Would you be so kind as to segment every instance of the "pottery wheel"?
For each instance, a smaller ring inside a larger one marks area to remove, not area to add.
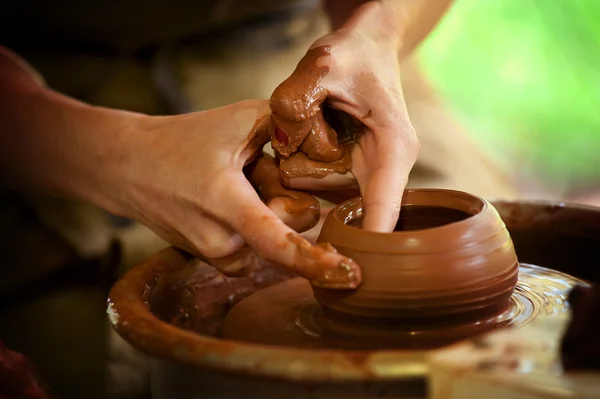
[[[396,326],[385,329],[378,327],[372,332],[370,326],[359,326],[353,329],[344,328],[344,334],[330,334],[336,329],[330,320],[324,318],[320,307],[315,299],[309,282],[300,278],[295,278],[257,292],[239,303],[229,312],[224,321],[222,333],[226,339],[272,345],[314,348],[357,349],[404,349],[430,348],[444,345],[502,326],[522,326],[531,322],[537,318],[568,311],[567,294],[577,284],[586,284],[579,279],[554,270],[527,264],[520,264],[519,279],[508,309],[498,316],[466,325],[454,326],[441,328],[415,329],[408,325]]]

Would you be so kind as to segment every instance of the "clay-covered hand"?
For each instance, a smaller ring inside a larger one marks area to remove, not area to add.
[[[279,264],[311,280],[313,284],[335,288],[354,288],[360,283],[360,270],[351,260],[339,254],[331,247],[312,245],[293,230],[305,230],[315,225],[319,218],[319,204],[308,194],[292,192],[281,187],[274,159],[263,156],[262,148],[269,139],[270,112],[268,101],[246,101],[220,108],[191,114],[163,117],[147,117],[143,130],[129,137],[128,148],[137,148],[136,153],[122,159],[120,186],[114,189],[117,213],[140,220],[169,242],[202,258],[228,275],[240,274],[252,268],[259,258]],[[265,199],[264,203],[248,179],[249,177]]]
[[[356,187],[356,181],[360,188],[364,210],[363,228],[385,232],[393,230],[399,213],[402,194],[419,151],[419,141],[409,119],[402,92],[398,54],[399,43],[393,34],[383,36],[360,20],[355,22],[351,21],[343,28],[318,40],[302,59],[294,73],[274,91],[270,103],[273,113],[274,129],[272,133],[272,145],[281,156],[280,167],[285,186],[293,189],[326,190]],[[348,119],[333,130],[323,115],[324,106],[343,112]]]

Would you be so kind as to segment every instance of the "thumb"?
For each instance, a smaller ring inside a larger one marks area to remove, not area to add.
[[[246,179],[239,179],[239,195],[235,198],[225,198],[226,203],[221,209],[226,210],[237,209],[236,215],[223,215],[233,229],[237,231],[249,246],[263,259],[280,265],[311,281],[313,285],[325,288],[344,289],[354,289],[360,284],[362,276],[359,266],[351,259],[340,254],[329,244],[323,244],[311,245],[308,241],[286,225],[263,203]]]
[[[283,156],[288,157],[298,149],[312,129],[314,123],[313,119],[319,111],[321,105],[328,96],[328,91],[321,86],[321,79],[330,71],[325,62],[330,55],[329,47],[322,47],[310,49],[300,61],[291,75],[274,90],[270,100],[270,107],[272,112],[273,128],[272,145],[275,151]]]

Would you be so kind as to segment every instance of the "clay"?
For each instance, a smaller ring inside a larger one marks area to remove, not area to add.
[[[532,263],[534,259],[538,264],[570,274],[588,281],[600,281],[600,275],[596,266],[600,263],[600,215],[595,207],[541,201],[521,202],[516,206],[514,202],[498,202],[494,204],[507,225],[512,226],[511,235],[520,261]]]
[[[412,212],[413,227],[427,227],[419,230],[409,229],[386,234],[367,231],[351,225],[363,216],[359,197],[343,203],[329,213],[317,242],[328,242],[342,254],[354,259],[361,267],[364,281],[357,290],[350,292],[335,292],[314,287],[314,293],[328,318],[335,319],[341,323],[376,324],[382,321],[402,323],[408,320],[416,325],[475,322],[496,315],[507,307],[518,278],[518,263],[511,239],[502,220],[492,205],[484,200],[466,193],[448,190],[421,189],[406,191],[403,198],[406,206],[438,207],[434,213]],[[412,219],[410,214],[400,224]]]
[[[312,160],[322,162],[334,162],[340,160],[345,152],[338,142],[337,133],[326,121],[322,112],[318,112],[313,119],[313,125],[308,135],[300,146],[300,150],[308,156]]]
[[[158,279],[147,300],[149,306],[158,318],[180,328],[208,335],[216,335],[220,332],[222,320],[230,309],[242,300],[254,292],[293,277],[291,273],[275,268],[264,261],[260,262],[252,272],[246,276],[233,278],[224,276],[216,270],[199,260],[190,261],[191,267],[165,274]]]
[[[568,371],[600,370],[600,346],[597,339],[600,335],[600,325],[598,322],[598,316],[600,313],[600,289],[598,285],[595,285],[579,285],[573,288],[569,295],[569,303],[571,307],[571,318],[562,338],[560,348],[560,352],[563,368]]]
[[[317,130],[314,134],[319,137],[329,137],[329,127],[324,119],[320,119],[319,123],[315,123],[315,118],[320,110],[320,106],[327,97],[328,91],[320,86],[320,81],[329,71],[328,67],[324,65],[324,59],[330,56],[330,46],[323,46],[309,50],[299,63],[291,76],[275,89],[270,101],[273,125],[272,144],[275,151],[286,157],[297,151],[301,144],[313,129]]]
[[[524,308],[512,299],[518,277],[519,266],[512,242],[504,224],[492,205],[482,199],[463,192],[448,190],[406,190],[399,220],[394,233],[375,233],[361,229],[362,211],[360,198],[355,198],[339,205],[329,213],[318,240],[319,245],[331,246],[361,265],[363,283],[354,291],[335,291],[312,284],[313,297],[307,282],[291,280],[250,297],[234,309],[225,320],[224,333],[229,338],[249,340],[253,342],[332,348],[380,348],[435,347],[491,330],[512,321],[516,308]],[[248,332],[253,320],[264,319],[267,327]],[[307,259],[306,254],[300,253],[298,259]]]
[[[337,325],[337,320],[327,318],[314,298],[310,284],[304,279],[296,278],[271,286],[248,297],[235,306],[227,315],[223,323],[222,334],[229,339],[267,345],[299,347],[303,348],[368,350],[397,349],[427,349],[436,348],[479,335],[495,329],[508,326],[515,328],[531,323],[550,314],[567,314],[566,298],[571,288],[582,281],[559,272],[533,265],[520,264],[519,280],[508,308],[494,317],[483,318],[476,323],[463,323],[453,315],[449,319],[437,318],[434,323],[421,323],[417,320],[402,319],[400,323],[390,320],[379,320],[366,324],[357,323]]]
[[[443,226],[452,223],[466,219],[472,215],[459,209],[454,209],[445,207],[410,205],[401,206],[401,210],[398,221],[393,231],[411,231]],[[357,218],[349,221],[347,224],[354,227],[361,227],[362,218]]]
[[[251,183],[257,190],[262,200],[272,209],[281,206],[287,215],[280,216],[287,225],[298,232],[303,232],[313,227],[318,223],[320,216],[320,205],[317,199],[311,195],[303,192],[290,190],[283,187],[281,183],[280,172],[277,164],[274,158],[264,152],[259,159],[250,167],[247,174]]]
[[[312,245],[302,237],[290,234],[288,238],[291,243],[296,246],[296,251],[295,266],[302,270],[304,275],[310,279],[313,286],[329,290],[332,289],[339,290],[356,289],[362,281],[362,275],[361,270],[354,260],[350,258],[345,258],[334,268],[323,268],[321,259],[325,254],[338,252],[329,243],[319,243]]]
[[[281,391],[273,395],[328,397],[357,397],[372,398],[385,396],[398,398],[411,391],[406,384],[418,382],[423,386],[420,392],[409,397],[425,397],[425,379],[429,369],[425,361],[426,351],[386,350],[368,351],[345,349],[297,348],[272,341],[266,344],[252,344],[239,339],[225,339],[214,333],[205,332],[204,327],[210,324],[212,332],[218,330],[223,318],[240,297],[261,293],[273,271],[261,270],[242,278],[225,278],[210,266],[202,263],[174,248],[170,248],[142,262],[129,271],[112,288],[108,305],[109,319],[118,334],[136,349],[150,355],[153,364],[152,385],[162,384],[164,392],[203,395],[210,391],[221,397],[238,397],[240,380],[249,396],[264,397],[267,390],[279,381]],[[587,269],[587,274],[596,270],[595,263],[583,262],[598,257],[597,246],[548,246],[545,238],[537,239],[533,233],[525,237],[518,234],[522,229],[544,233],[562,232],[574,244],[578,236],[589,234],[598,241],[600,213],[597,209],[566,205],[563,211],[551,215],[547,209],[550,203],[498,202],[494,204],[505,220],[518,248],[527,255],[519,260],[548,267],[544,262],[574,258],[581,262],[563,265],[563,272],[570,273]],[[532,270],[531,281],[543,284],[536,291],[543,306],[541,316],[565,311],[567,303],[563,296],[565,276],[550,274],[544,278]],[[185,313],[195,320],[191,331],[170,323],[179,313]],[[252,329],[265,328],[274,329],[273,319],[266,319],[265,308],[261,319],[253,319]],[[169,300],[156,282],[168,277],[172,296]],[[280,298],[268,295],[268,303],[277,305]],[[312,298],[312,289],[305,280],[299,280],[306,288]],[[348,386],[347,381],[355,381],[356,385]],[[574,286],[569,280],[567,290]]]
[[[301,152],[295,154],[288,158],[280,159],[280,169],[281,175],[284,181],[295,178],[303,178],[307,177],[318,178],[323,178],[333,173],[344,174],[350,171],[352,164],[351,152],[354,144],[344,145],[342,158],[337,161],[329,163],[317,162],[310,159],[309,156]]]
[[[324,46],[309,50],[300,62],[292,75],[277,88],[272,95],[270,102],[272,112],[271,143],[279,161],[284,185],[288,184],[290,179],[302,177],[313,178],[321,178],[335,173],[344,174],[350,172],[352,165],[351,154],[354,142],[364,130],[364,126],[346,114],[339,113],[331,121],[336,124],[335,130],[326,117],[326,111],[331,111],[323,106],[329,92],[320,86],[321,79],[328,73],[328,68],[325,64],[326,59],[330,54],[330,47]]]

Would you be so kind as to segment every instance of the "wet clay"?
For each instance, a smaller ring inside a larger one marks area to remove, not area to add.
[[[443,226],[452,223],[466,219],[472,215],[461,210],[444,207],[410,205],[406,205],[401,207],[399,219],[393,231],[411,231]],[[347,224],[354,227],[362,227],[362,218],[351,219]]]
[[[330,46],[323,46],[309,50],[299,63],[291,76],[275,89],[270,101],[273,125],[272,146],[282,156],[287,157],[296,152],[303,142],[309,135],[325,139],[322,146],[311,146],[316,152],[313,156],[317,155],[317,153],[326,154],[329,149],[337,144],[336,140],[329,141],[331,136],[329,126],[321,115],[317,118],[321,105],[327,97],[328,91],[320,86],[320,80],[330,71],[325,61],[330,55]],[[328,158],[325,154],[320,157]]]
[[[290,77],[277,88],[272,95],[270,102],[272,112],[271,143],[280,161],[280,168],[284,184],[292,178],[322,178],[335,173],[344,174],[350,171],[352,165],[351,154],[353,145],[350,139],[357,137],[356,127],[350,128],[353,124],[342,117],[338,118],[339,129],[353,131],[349,137],[340,139],[339,130],[334,129],[325,117],[324,103],[329,92],[320,86],[321,79],[328,73],[327,59],[330,55],[330,47],[324,46],[309,50]]]
[[[272,271],[259,269],[248,277],[226,278],[209,265],[201,263],[181,251],[170,248],[146,260],[131,270],[117,282],[111,291],[107,308],[110,321],[120,336],[138,350],[149,354],[155,361],[182,366],[170,372],[175,375],[184,371],[194,378],[209,369],[215,371],[210,377],[233,376],[226,383],[231,383],[235,378],[265,381],[263,388],[276,379],[290,387],[301,386],[306,388],[303,394],[312,394],[319,383],[331,385],[351,380],[363,385],[372,386],[382,381],[399,385],[402,381],[425,380],[428,371],[424,351],[385,350],[401,346],[402,336],[418,337],[421,330],[406,328],[399,333],[394,346],[379,345],[378,351],[352,350],[363,342],[359,339],[339,350],[324,350],[314,330],[308,328],[302,337],[314,338],[307,346],[297,340],[289,343],[281,338],[283,334],[311,326],[312,314],[302,311],[300,319],[289,314],[311,304],[294,300],[291,296],[300,292],[295,287],[277,285],[279,294],[264,288],[269,285],[269,275],[276,281],[285,280]],[[548,203],[496,202],[495,206],[506,222],[515,243],[527,257],[519,255],[520,261],[548,267],[543,261],[555,262],[549,267],[560,268],[556,260],[575,259],[577,264],[562,265],[562,271],[571,274],[584,271],[589,275],[597,269],[597,263],[585,261],[598,256],[598,245],[575,246],[549,245],[545,237],[538,239],[533,233],[522,236],[517,233],[522,229],[544,233],[559,232],[574,245],[578,238],[586,235],[600,243],[600,212],[596,209],[567,205],[559,212],[548,212]],[[542,270],[522,264],[519,282],[511,299],[517,299],[517,304],[533,303],[541,316],[567,311],[568,307],[565,294],[573,287],[573,279],[552,270]],[[237,335],[218,335],[225,316],[227,321],[236,314],[241,317],[246,314],[248,323],[231,328]],[[302,293],[309,298],[316,309],[320,309],[312,294],[310,283],[302,278],[293,280],[304,287]],[[322,397],[358,396],[353,387],[345,391],[327,392]],[[241,305],[252,299],[259,299],[259,294],[263,298],[245,310]],[[381,391],[373,389],[373,394],[360,396],[377,397]],[[478,211],[467,204],[459,209]],[[167,373],[159,371],[157,378],[163,378]],[[292,308],[285,306],[289,298],[293,304]],[[291,320],[291,324],[282,324],[281,319]],[[529,320],[526,306],[523,315]],[[452,228],[453,223],[440,228]],[[405,206],[416,202],[408,201]]]
[[[249,168],[247,174],[251,183],[256,189],[262,200],[271,208],[277,207],[276,202],[280,202],[289,218],[284,216],[284,222],[293,229],[298,232],[303,232],[313,227],[318,223],[320,216],[320,205],[317,199],[311,195],[303,192],[286,189],[282,186],[279,168],[274,158],[264,152],[259,159]]]
[[[346,257],[333,268],[329,267],[325,268],[323,258],[332,253],[337,253],[336,249],[328,243],[321,242],[313,245],[300,236],[290,234],[287,238],[296,248],[296,254],[295,265],[303,271],[304,275],[310,279],[313,286],[328,289],[342,290],[351,289],[356,289],[362,281],[362,273],[360,268],[353,259]]]
[[[395,233],[377,233],[361,229],[362,207],[359,197],[339,205],[329,213],[318,240],[320,244],[349,257],[361,265],[362,283],[356,290],[334,291],[300,280],[291,280],[247,299],[230,313],[224,325],[226,337],[264,343],[264,338],[280,344],[321,347],[368,348],[434,347],[485,332],[514,320],[516,303],[513,297],[519,274],[519,266],[511,239],[502,220],[492,205],[482,199],[463,192],[448,190],[419,189],[405,191],[404,203]],[[264,318],[273,324],[253,333],[247,331],[252,321]],[[534,270],[534,283],[542,273]],[[308,257],[304,254],[299,254],[302,260]],[[278,304],[269,305],[272,300]]]
[[[466,323],[493,316],[506,309],[518,278],[518,262],[511,239],[502,220],[491,204],[484,200],[466,193],[449,190],[422,189],[405,191],[404,197],[406,214],[399,224],[401,231],[386,234],[368,231],[348,224],[362,216],[360,199],[351,200],[341,204],[329,213],[317,242],[328,242],[342,254],[354,259],[361,267],[364,281],[356,291],[337,293],[315,287],[314,293],[326,316],[344,323],[355,320],[359,325],[410,319],[412,323],[442,323],[446,320]]]
[[[216,335],[220,332],[223,319],[229,310],[239,302],[254,292],[293,277],[293,274],[277,269],[262,261],[248,276],[232,278],[224,276],[213,268],[198,260],[192,260],[194,266],[163,275],[157,281],[147,301],[154,314],[160,319],[180,328],[208,335]]]
[[[299,149],[311,159],[315,161],[326,162],[334,162],[340,160],[342,157],[344,152],[342,147],[338,143],[337,132],[327,123],[322,112],[318,112],[316,116],[313,119],[313,126],[308,135],[302,143]]]
[[[284,158],[280,160],[280,169],[281,175],[284,181],[295,178],[303,178],[307,177],[314,178],[323,178],[333,173],[344,174],[350,171],[352,166],[352,161],[351,154],[354,144],[344,145],[342,158],[337,161],[328,163],[318,162],[312,160],[304,153],[300,152],[295,154],[288,158]]]
[[[405,319],[398,321],[383,319],[360,324],[356,322],[339,325],[337,320],[326,317],[312,294],[312,288],[306,280],[293,279],[272,286],[245,299],[233,308],[226,316],[222,331],[224,337],[240,341],[280,346],[291,346],[304,348],[368,350],[395,349],[430,349],[446,345],[502,327],[518,327],[550,314],[566,313],[567,309],[566,298],[572,287],[582,281],[559,272],[532,265],[521,264],[519,280],[508,308],[491,317],[483,317],[475,323],[464,322],[459,315],[436,317],[433,322],[423,323],[423,319]]]

